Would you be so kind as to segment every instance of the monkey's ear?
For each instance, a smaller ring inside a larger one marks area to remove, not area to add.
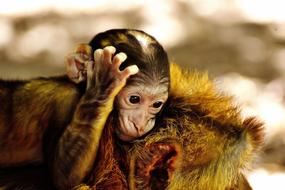
[[[92,56],[92,47],[86,44],[80,44],[76,46],[75,46],[74,50],[66,56],[65,57],[65,62],[67,71],[67,75],[73,82],[78,83],[83,82],[81,81],[86,81],[87,73],[87,66],[88,62],[92,61],[93,57]]]
[[[172,142],[159,142],[157,143],[153,143],[146,146],[140,151],[139,155],[133,156],[136,158],[132,158],[131,165],[131,171],[130,182],[131,186],[140,189],[166,189],[169,183],[172,179],[174,171],[179,168],[179,160],[181,157],[181,148],[179,144]]]

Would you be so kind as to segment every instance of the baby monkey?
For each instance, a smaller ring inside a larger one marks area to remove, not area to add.
[[[126,54],[122,52],[115,55],[116,49],[114,46],[108,46],[102,49],[97,49],[94,53],[94,62],[92,59],[92,48],[88,45],[83,44],[76,46],[74,53],[69,54],[66,58],[67,74],[71,80],[77,83],[84,82],[87,78],[87,90],[92,83],[91,75],[97,76],[101,78],[100,86],[105,86],[104,82],[106,82],[105,77],[124,78],[124,82],[121,84],[125,87],[119,87],[120,91],[116,95],[116,107],[118,112],[119,110],[118,126],[115,130],[119,138],[124,141],[130,141],[147,133],[154,127],[156,114],[160,111],[163,105],[166,101],[168,97],[169,79],[165,78],[165,81],[161,80],[156,83],[152,80],[150,80],[149,84],[144,81],[138,82],[146,76],[134,76],[128,81],[128,85],[125,86],[125,84],[127,77],[126,76],[137,74],[139,70],[135,62],[124,70],[123,76],[120,76],[120,68],[119,70],[120,63],[124,62],[127,58]],[[110,67],[106,73],[101,72],[99,68],[103,66],[105,69]],[[109,92],[103,88],[107,96]],[[115,84],[113,85],[117,86],[120,84]],[[133,83],[130,83],[131,79]],[[162,84],[158,82],[164,82]]]
[[[96,158],[103,130],[109,120],[113,121],[111,124],[115,134],[123,141],[129,142],[146,134],[154,127],[157,115],[167,100],[170,82],[169,65],[168,57],[162,46],[151,36],[139,30],[113,29],[96,35],[89,44],[83,44],[76,47],[74,52],[66,57],[67,69],[67,76],[34,79],[29,81],[0,81],[0,104],[2,108],[0,112],[0,167],[16,166],[33,163],[44,162],[48,163],[54,184],[59,189],[70,189],[82,183],[95,165]]]

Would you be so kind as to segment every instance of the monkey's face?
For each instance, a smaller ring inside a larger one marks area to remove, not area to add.
[[[156,114],[161,110],[168,97],[168,85],[157,84],[159,85],[144,86],[146,85],[136,86],[127,86],[121,90],[117,97],[117,104],[119,125],[117,129],[116,127],[116,132],[119,138],[124,141],[131,141],[147,133],[154,127]]]

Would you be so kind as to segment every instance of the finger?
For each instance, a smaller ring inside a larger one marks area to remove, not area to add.
[[[79,53],[89,56],[87,57],[91,57],[92,53],[92,47],[86,44],[78,44],[80,45],[76,45],[75,49],[74,47],[74,51],[75,53]]]
[[[111,64],[112,57],[116,50],[115,47],[111,46],[108,46],[103,49],[103,54],[104,58],[103,59],[104,63]]]
[[[129,66],[122,71],[122,74],[123,78],[128,78],[129,76],[137,74],[139,72],[139,68],[135,65],[130,65],[132,66]]]
[[[94,53],[94,60],[95,64],[97,64],[101,62],[102,61],[103,51],[102,49],[97,49]]]
[[[118,69],[119,71],[119,68],[122,62],[123,62],[127,59],[127,55],[125,53],[121,52],[117,54],[116,54],[113,60],[113,63],[114,67]]]

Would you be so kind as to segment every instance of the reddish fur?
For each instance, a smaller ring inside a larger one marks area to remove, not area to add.
[[[91,175],[90,179],[88,180],[90,185],[97,190],[124,190],[128,187],[125,176],[121,170],[117,160],[115,157],[116,157],[114,149],[115,148],[113,128],[112,127],[112,116],[111,116],[108,121],[103,132],[102,137],[100,141],[100,146],[96,162],[96,165],[93,170],[94,171]],[[120,155],[118,156],[124,156],[122,155],[118,154]]]

